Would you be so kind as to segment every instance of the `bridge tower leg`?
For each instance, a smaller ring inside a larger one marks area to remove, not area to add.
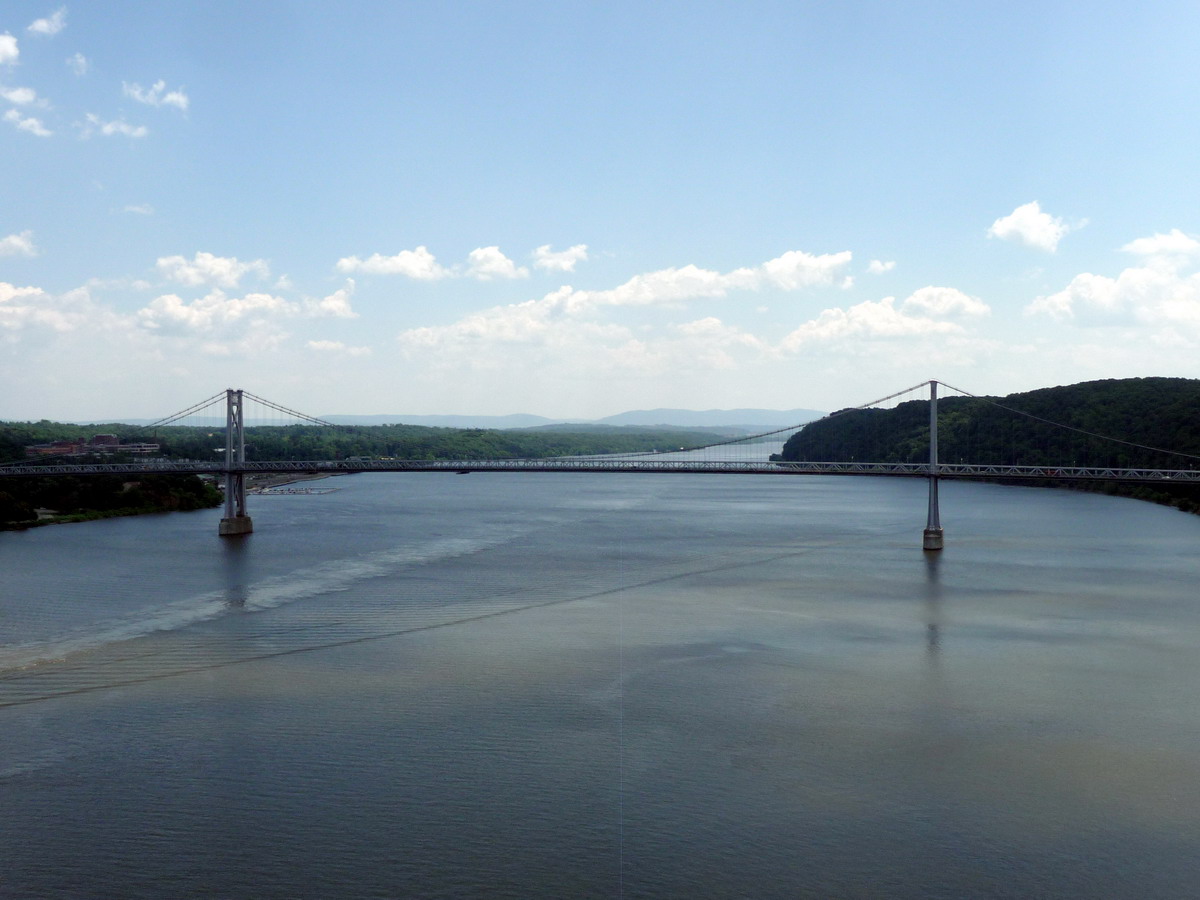
[[[929,495],[927,523],[923,535],[923,551],[941,551],[944,545],[943,532],[940,521],[938,490],[938,453],[937,382],[930,380],[930,455],[929,478]]]
[[[239,471],[245,460],[244,421],[243,410],[243,394],[241,390],[227,389],[227,410],[225,464],[225,509],[219,527],[219,536],[234,536],[248,534],[253,531],[252,520],[246,513],[246,497],[243,471]]]

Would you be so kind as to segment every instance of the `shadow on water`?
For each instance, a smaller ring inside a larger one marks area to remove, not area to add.
[[[235,609],[244,609],[248,592],[247,584],[249,567],[248,556],[249,535],[220,538],[221,548],[222,576],[226,606]]]

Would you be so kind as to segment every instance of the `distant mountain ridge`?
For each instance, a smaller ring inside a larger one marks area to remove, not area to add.
[[[317,417],[334,424],[370,426],[388,424],[400,424],[463,429],[513,429],[576,425],[587,426],[625,426],[716,429],[752,433],[806,423],[822,417],[826,412],[808,409],[779,410],[748,408],[725,410],[718,409],[698,410],[659,408],[648,410],[632,410],[599,419],[552,418],[533,414],[485,415],[425,415],[403,414],[351,415],[325,415]],[[155,421],[150,419],[109,419],[74,424],[114,424],[145,425]],[[185,424],[206,427],[224,427],[224,417],[206,417],[188,420]],[[281,424],[275,420],[260,420],[249,416],[245,422],[248,427]]]
[[[504,429],[567,425],[648,426],[724,428],[754,432],[804,423],[822,417],[824,412],[807,409],[777,410],[748,408],[727,410],[713,409],[700,411],[683,409],[660,408],[649,410],[633,410],[594,420],[545,417],[531,414],[513,414],[501,416],[473,415],[329,415],[320,417],[336,424],[371,425],[397,423],[438,427]]]
[[[599,424],[656,426],[663,425],[683,426],[757,428],[778,428],[806,423],[824,416],[824,412],[808,409],[772,410],[768,409],[746,408],[728,410],[712,409],[701,411],[666,408],[648,410],[634,410],[595,420]]]

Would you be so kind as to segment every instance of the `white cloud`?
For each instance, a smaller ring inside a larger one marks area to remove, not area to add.
[[[31,287],[26,287],[20,288],[8,283],[0,282],[0,303],[9,303],[15,299],[43,295],[44,292],[39,288]]]
[[[599,306],[673,306],[692,299],[725,297],[730,291],[768,289],[797,290],[804,287],[833,284],[838,272],[852,260],[850,251],[817,256],[798,251],[790,251],[757,267],[738,269],[725,273],[702,269],[694,265],[667,269],[636,276],[614,289],[598,291],[586,291],[565,287],[545,297],[542,302],[551,302],[560,305],[571,313]]]
[[[66,60],[66,64],[76,76],[82,76],[86,74],[91,66],[89,60],[80,53],[78,51]]]
[[[144,104],[156,107],[167,106],[173,106],[182,111],[187,111],[189,104],[189,99],[181,87],[171,92],[166,90],[166,81],[158,80],[148,89],[143,88],[137,83],[123,83],[123,91],[124,95]]]
[[[18,287],[0,281],[0,332],[6,332],[9,340],[15,340],[16,333],[31,328],[44,328],[60,334],[83,329],[104,329],[110,327],[120,319],[110,311],[95,305],[87,289],[80,288],[55,296],[35,287]]]
[[[163,277],[176,282],[193,286],[211,284],[226,288],[236,287],[241,278],[252,271],[263,278],[269,277],[269,267],[266,261],[261,259],[244,262],[234,257],[219,257],[207,252],[197,252],[191,261],[182,256],[163,257],[157,260],[156,267]]]
[[[364,260],[354,256],[339,259],[336,266],[340,272],[362,272],[370,274],[399,274],[419,280],[437,280],[448,277],[453,273],[438,264],[435,258],[425,246],[419,246],[414,250],[404,250],[392,257],[385,257],[377,253]]]
[[[1152,261],[1160,261],[1162,265],[1181,266],[1188,258],[1200,255],[1200,241],[1175,228],[1167,234],[1157,233],[1149,237],[1136,239],[1122,247],[1123,251],[1148,258]]]
[[[138,311],[137,318],[142,325],[150,329],[168,331],[207,331],[223,325],[239,322],[269,313],[288,313],[292,307],[285,299],[268,294],[252,293],[240,298],[228,298],[219,288],[204,297],[188,303],[175,294],[162,295],[156,298],[146,307]]]
[[[353,279],[348,279],[344,287],[321,299],[308,301],[306,307],[310,315],[321,316],[329,316],[343,318],[355,318],[359,315],[352,310],[350,299],[355,289],[355,283]]]
[[[736,276],[747,271],[754,271],[760,283],[755,286],[773,286],[791,291],[803,287],[832,283],[838,270],[849,264],[852,258],[851,251],[845,251],[833,254],[812,255],[798,250],[788,252],[763,264],[756,270],[740,270],[731,274]]]
[[[1175,346],[1200,340],[1200,273],[1192,271],[1200,258],[1200,242],[1176,229],[1168,233],[1137,239],[1124,246],[1123,250],[1143,257],[1143,264],[1122,270],[1115,278],[1087,272],[1077,274],[1063,290],[1035,299],[1024,311],[1030,315],[1045,315],[1057,320],[1074,320],[1081,325],[1138,325],[1152,329],[1148,339],[1167,345]]]
[[[824,310],[817,318],[803,324],[783,339],[781,349],[794,352],[809,343],[825,343],[850,338],[885,339],[940,334],[955,334],[964,331],[961,325],[920,315],[912,315],[905,308],[895,309],[895,297],[886,297],[879,301],[866,301],[846,309],[834,308]]]
[[[154,209],[148,202],[143,204],[127,205],[123,208],[122,212],[148,216],[154,214]]]
[[[524,267],[517,267],[514,262],[503,254],[496,245],[476,249],[471,251],[468,258],[467,276],[479,280],[508,279],[524,278],[529,276],[529,270]]]
[[[7,32],[0,33],[0,65],[12,65],[16,63],[19,58],[19,46],[16,37]]]
[[[322,340],[311,340],[307,342],[307,348],[323,353],[331,353],[352,356],[366,356],[371,354],[371,348],[363,346],[349,346],[340,341]]]
[[[38,19],[28,26],[28,32],[49,36],[54,36],[64,29],[66,25],[66,7],[61,7],[48,17]]]
[[[27,230],[16,234],[12,234],[0,239],[0,257],[7,256],[27,256],[31,257],[38,254],[32,238],[32,231]]]
[[[158,296],[136,314],[136,320],[143,328],[167,335],[182,335],[193,333],[210,335],[236,325],[239,332],[256,331],[253,341],[281,341],[284,335],[277,326],[281,320],[303,318],[354,318],[358,315],[351,308],[350,299],[355,283],[348,279],[346,286],[321,299],[307,298],[295,303],[275,294],[259,292],[248,293],[241,297],[231,297],[219,288],[214,288],[203,297],[189,301],[173,293]],[[226,284],[234,274],[246,271],[247,264],[237,264],[224,279]],[[175,261],[171,259],[169,269],[174,267]],[[187,278],[194,274],[185,270]]]
[[[815,256],[795,250],[755,267],[737,269],[724,274],[692,265],[637,275],[614,289],[595,291],[577,290],[567,285],[536,299],[475,312],[449,325],[411,329],[399,335],[402,344],[412,348],[492,342],[505,343],[556,342],[557,336],[604,333],[610,341],[615,336],[627,339],[626,328],[579,321],[608,307],[677,307],[690,300],[722,297],[735,290],[747,291],[768,288],[796,290],[809,285],[831,285],[841,268],[850,263],[851,252]]]
[[[551,250],[551,245],[547,244],[537,247],[533,254],[535,267],[544,270],[570,272],[574,270],[577,263],[588,260],[587,246],[583,244],[574,245],[566,250],[556,252]]]
[[[97,133],[105,136],[122,135],[134,138],[144,138],[149,132],[145,126],[133,126],[121,119],[105,122],[96,115],[89,113],[86,117],[86,124],[81,127],[81,138],[86,139]]]
[[[518,267],[495,246],[478,248],[470,252],[466,266],[449,268],[439,264],[433,254],[423,245],[413,250],[404,250],[393,256],[387,257],[377,253],[364,260],[356,256],[345,257],[338,260],[335,268],[344,273],[359,272],[370,274],[398,274],[417,280],[431,281],[459,277],[469,277],[484,281],[498,279],[528,278],[529,272],[525,267]]]
[[[1042,211],[1038,202],[1034,201],[1017,207],[1011,214],[994,221],[987,231],[988,236],[1003,240],[1018,241],[1032,247],[1044,250],[1052,253],[1056,251],[1058,243],[1072,228],[1059,219]]]
[[[987,304],[954,288],[929,286],[917,290],[904,301],[901,308],[906,313],[912,312],[934,316],[988,316],[991,311]]]
[[[895,261],[891,261],[871,260],[868,266],[868,272],[871,274],[882,274],[890,271],[895,268]]]
[[[33,117],[24,117],[14,109],[9,109],[3,116],[4,121],[11,123],[16,129],[28,132],[39,137],[49,137],[54,133],[45,128],[40,119]]]
[[[24,87],[7,88],[0,85],[0,97],[9,102],[18,105],[27,105],[36,104],[40,106],[46,106],[45,101],[39,101],[35,89]]]
[[[1149,266],[1124,269],[1116,278],[1090,273],[1079,273],[1063,290],[1051,295],[1037,298],[1025,310],[1030,315],[1044,314],[1058,320],[1073,319],[1082,313],[1097,314],[1111,322],[1130,318],[1148,324],[1200,322],[1200,274],[1182,275],[1173,269]]]

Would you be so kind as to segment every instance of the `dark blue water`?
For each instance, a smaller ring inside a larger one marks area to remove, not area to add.
[[[1200,872],[1200,519],[1132,501],[1054,491],[956,484],[942,486],[948,549],[938,558],[920,553],[924,484],[880,479],[552,474],[408,475],[331,478],[334,494],[251,498],[256,533],[241,542],[216,538],[217,511],[101,522],[0,535],[0,895],[16,897],[964,897],[1191,897]]]

